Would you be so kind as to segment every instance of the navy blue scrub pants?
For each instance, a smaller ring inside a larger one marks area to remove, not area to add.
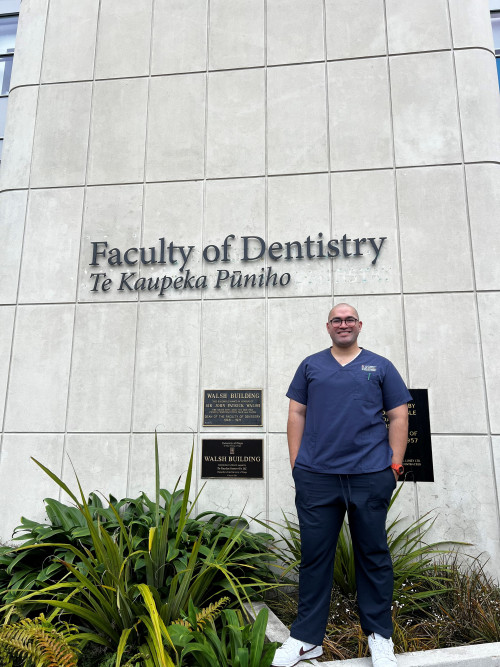
[[[393,590],[393,571],[385,527],[388,507],[396,482],[394,475],[390,467],[378,472],[352,475],[326,474],[312,472],[294,467],[293,474],[296,491],[296,506],[299,520],[301,540],[301,562],[299,572],[299,597],[298,616],[291,628],[291,636],[298,640],[318,645],[322,644],[328,619],[333,578],[333,568],[337,541],[344,517],[347,511],[354,552],[358,604],[361,626],[366,635],[375,632],[386,638],[391,636],[393,631],[391,610]]]

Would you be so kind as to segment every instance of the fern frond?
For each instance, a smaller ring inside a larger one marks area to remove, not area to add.
[[[196,628],[193,628],[189,619],[178,619],[172,622],[174,623],[191,629],[195,629],[199,631],[203,630],[203,627],[208,623],[212,623],[219,616],[223,609],[230,601],[230,597],[222,597],[222,598],[202,609],[196,611]]]
[[[52,624],[42,615],[34,619],[26,618],[14,623],[0,627],[0,655],[3,659],[7,667],[11,667],[13,657],[18,657],[26,659],[26,665],[35,664],[39,667],[77,667],[77,649],[70,644],[75,639],[74,635],[79,632],[78,628],[65,623]]]
[[[175,624],[180,625],[187,628],[191,628],[191,623],[188,621],[190,620],[182,619],[178,619],[174,621],[172,621],[172,624]]]
[[[13,664],[12,657],[9,652],[5,647],[0,644],[0,664],[4,667],[13,667]]]
[[[142,664],[145,664],[142,661],[144,657],[145,656],[141,653],[137,653],[129,659],[125,665],[122,667],[137,667]]]

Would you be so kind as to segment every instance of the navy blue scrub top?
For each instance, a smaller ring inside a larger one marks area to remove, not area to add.
[[[413,400],[395,366],[387,359],[363,348],[361,352],[354,360],[343,366],[335,359],[329,348],[305,358],[298,368],[287,392],[287,397],[307,406],[305,428],[295,465],[300,468],[315,472],[345,474],[367,473],[382,470],[391,465],[392,455],[388,440],[388,432],[382,413]]]

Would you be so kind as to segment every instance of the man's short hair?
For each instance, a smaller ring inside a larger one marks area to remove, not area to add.
[[[357,309],[355,308],[350,304],[343,302],[339,302],[341,303],[336,303],[331,309],[329,312],[329,318],[330,320],[330,315],[333,310],[339,306],[346,306],[350,308],[354,311],[355,315],[358,320],[360,319],[359,316]]]

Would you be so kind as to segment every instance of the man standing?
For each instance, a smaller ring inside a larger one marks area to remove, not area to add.
[[[408,438],[408,416],[407,403],[412,397],[391,361],[358,346],[357,341],[362,325],[356,309],[341,302],[331,310],[326,327],[332,341],[332,347],[310,356],[300,364],[287,393],[290,403],[287,430],[290,459],[296,490],[296,503],[301,535],[301,555],[298,616],[291,628],[290,638],[277,650],[273,663],[274,667],[291,667],[301,661],[320,656],[329,612],[336,542],[347,511],[354,552],[358,603],[361,626],[367,636],[374,667],[392,667],[397,664],[393,649],[391,608],[393,589],[393,572],[385,527],[388,505],[398,477],[403,471],[402,463]],[[389,421],[388,430],[382,417],[384,409]]]

